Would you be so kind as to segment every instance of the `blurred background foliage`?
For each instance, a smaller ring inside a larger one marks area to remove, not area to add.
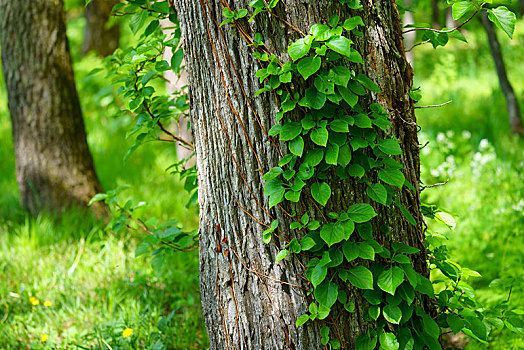
[[[43,213],[36,217],[30,217],[20,209],[14,171],[15,165],[5,87],[0,74],[0,253],[0,344],[5,348],[153,348],[197,349],[206,348],[207,338],[201,315],[198,280],[198,251],[169,256],[161,270],[153,271],[147,258],[133,256],[139,238],[133,230],[115,234],[105,231],[104,224],[75,209],[52,215]],[[431,227],[446,237],[452,258],[463,266],[477,271],[483,276],[473,281],[480,301],[489,306],[508,299],[517,308],[524,305],[524,140],[510,134],[505,99],[500,89],[485,33],[478,21],[473,21],[462,30],[469,43],[454,40],[435,50],[428,44],[414,48],[415,87],[421,86],[422,98],[418,105],[439,104],[449,100],[454,102],[440,108],[417,109],[420,133],[423,184],[430,185],[448,181],[446,185],[429,188],[423,191],[421,200],[441,206],[455,216],[458,224],[452,232],[443,227]],[[171,143],[148,143],[140,148],[124,163],[123,158],[132,143],[124,137],[133,120],[119,113],[122,103],[116,96],[113,86],[100,74],[90,76],[89,71],[101,66],[101,59],[92,54],[81,56],[81,50],[85,23],[82,0],[66,0],[67,28],[90,147],[102,185],[108,190],[124,184],[132,185],[122,195],[147,202],[139,214],[144,217],[156,217],[163,221],[177,218],[184,229],[197,229],[199,215],[194,207],[186,208],[188,196],[180,182],[165,171],[177,156]],[[524,21],[519,19],[513,41],[498,32],[509,77],[522,108],[524,104]],[[493,332],[489,344],[469,343],[466,349],[523,349],[524,340],[509,332]],[[416,23],[430,22],[431,14],[430,1],[417,1],[414,13]],[[126,25],[122,25],[121,47],[134,40]],[[126,328],[133,329],[133,336],[124,339],[121,332]]]

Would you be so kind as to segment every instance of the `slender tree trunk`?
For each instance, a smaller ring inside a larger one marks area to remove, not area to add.
[[[488,19],[488,15],[486,11],[483,11],[481,18],[482,23],[486,33],[497,73],[501,90],[504,94],[508,111],[511,131],[512,133],[522,135],[524,134],[524,130],[518,100],[511,84],[508,79],[500,45],[500,44],[496,35],[495,28],[492,22]]]
[[[457,24],[457,23],[453,18],[452,11],[452,7],[450,6],[446,8],[446,27],[449,28],[455,28]]]
[[[118,25],[113,25],[112,27],[108,27],[108,22],[110,18],[112,9],[120,0],[92,0],[87,6],[85,10],[86,23],[82,51],[85,55],[88,51],[94,50],[103,57],[110,55],[118,48],[119,41],[120,29]]]
[[[167,80],[166,86],[168,91],[172,94],[180,90],[188,84],[187,77],[187,71],[183,70],[179,76],[172,70],[168,70],[164,72],[164,76]],[[177,127],[177,134],[185,140],[192,142],[193,139],[187,118],[180,118]],[[176,144],[177,154],[178,160],[187,159],[192,155],[193,151],[186,148],[179,143]],[[160,22],[164,33],[168,34],[173,30],[169,29],[173,24],[167,19]],[[174,52],[170,50],[164,50],[163,59],[170,63]],[[186,163],[187,168],[194,165],[195,160],[194,157]]]
[[[296,257],[275,263],[275,256],[283,246],[279,240],[266,246],[261,240],[265,227],[256,222],[267,224],[277,217],[283,233],[293,238],[295,233],[288,230],[290,220],[281,209],[268,209],[268,200],[263,195],[263,174],[276,165],[281,156],[274,143],[265,133],[275,123],[276,103],[270,93],[253,97],[261,86],[255,74],[259,66],[237,29],[228,25],[217,27],[223,19],[220,0],[183,0],[179,3],[190,89],[191,123],[195,140],[199,181],[200,225],[200,274],[203,311],[212,349],[321,349],[319,325],[311,322],[297,329],[295,320],[306,311],[311,298],[306,296],[303,264],[307,262]],[[366,25],[363,38],[352,37],[366,64],[352,67],[367,74],[380,85],[382,92],[372,98],[389,111],[394,133],[400,140],[404,153],[400,160],[405,168],[406,179],[418,189],[413,192],[404,192],[402,201],[418,221],[418,227],[410,226],[397,210],[378,208],[379,218],[373,225],[375,239],[386,244],[393,239],[421,248],[423,232],[419,198],[419,148],[413,105],[408,96],[412,83],[412,70],[405,58],[400,17],[393,0],[363,0],[364,9],[352,14],[362,16]],[[340,11],[339,2],[324,0],[310,1],[290,0],[281,3],[275,10],[278,16],[305,33],[313,23],[327,23],[329,16]],[[263,34],[265,44],[285,62],[289,59],[286,52],[288,43],[298,38],[297,33],[274,16],[262,15],[252,23],[254,30]],[[354,349],[356,337],[367,330],[368,324],[362,319],[365,305],[359,291],[348,287],[347,292],[358,308],[355,313],[341,312],[339,318],[332,320],[345,349]],[[364,202],[364,187],[351,180],[331,180],[333,211],[339,211],[356,202]],[[427,275],[426,256],[419,254],[415,268]],[[233,9],[248,8],[249,0],[232,0],[227,3]],[[313,216],[321,216],[307,197],[302,203]],[[378,228],[383,223],[392,227],[391,234],[386,237]],[[352,15],[344,9],[340,13],[342,20]],[[302,208],[284,205],[288,212]],[[244,28],[250,27],[243,21]]]
[[[521,17],[524,15],[524,0],[519,0],[519,13]]]
[[[440,13],[439,4],[439,0],[432,0],[432,27],[435,28],[441,28],[440,19]]]
[[[410,49],[414,46],[416,38],[416,30],[408,33],[404,34],[404,44],[407,50],[406,55],[407,60],[414,69],[414,62],[415,64],[414,51]],[[404,26],[415,23],[413,14],[412,10],[412,0],[405,0],[404,3],[407,10],[405,12],[402,19],[402,23]]]
[[[82,115],[74,80],[61,0],[0,0],[0,36],[3,68],[8,94],[8,103],[11,115],[16,161],[17,182],[19,186],[22,206],[32,213],[37,213],[41,208],[56,209],[73,204],[86,205],[90,198],[101,190],[94,168],[92,158],[88,148]],[[97,210],[101,213],[103,207],[99,206]]]

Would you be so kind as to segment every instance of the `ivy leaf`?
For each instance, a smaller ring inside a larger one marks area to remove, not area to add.
[[[400,346],[399,342],[397,340],[396,335],[392,333],[387,333],[385,332],[380,335],[379,340],[382,349],[387,350],[398,350]]]
[[[331,190],[328,184],[327,184],[323,182],[316,182],[311,185],[311,193],[314,199],[323,206],[325,206],[331,195]]]
[[[358,96],[351,92],[347,87],[343,86],[337,86],[337,89],[339,93],[344,100],[350,107],[354,107],[358,102]]]
[[[129,25],[134,35],[135,34],[136,35],[138,31],[142,28],[146,21],[149,15],[148,16],[148,11],[140,11],[136,13],[135,13],[129,21]]]
[[[331,308],[336,301],[338,296],[338,285],[330,281],[325,281],[315,288],[314,293],[315,298],[319,303],[321,305]]]
[[[385,319],[389,322],[395,324],[399,324],[402,317],[402,313],[400,308],[397,306],[393,306],[395,305],[387,304],[383,309],[383,314]]]
[[[332,223],[323,225],[322,230],[321,228],[320,236],[328,245],[330,248],[334,244],[340,242],[345,239],[345,232],[343,227],[341,223],[337,222],[338,223]]]
[[[408,221],[408,222],[414,226],[418,225],[417,224],[416,221],[410,212],[399,202],[395,202],[395,204],[400,210],[403,215]]]
[[[296,323],[296,327],[298,327],[306,323],[310,318],[308,314],[303,314],[297,319]]]
[[[334,37],[329,40],[326,44],[330,49],[344,56],[349,57],[351,53],[350,48],[352,41],[342,36],[337,36],[339,37]]]
[[[305,163],[313,167],[319,164],[322,160],[324,156],[324,151],[323,149],[315,148],[316,149],[309,150],[305,156]],[[326,141],[327,143],[327,138]]]
[[[346,144],[341,147],[340,146],[337,162],[337,164],[343,167],[346,167],[350,162],[352,157],[351,150],[347,144]]]
[[[392,139],[384,139],[380,141],[379,141],[377,145],[380,150],[385,153],[389,155],[401,155],[402,153],[398,140]]]
[[[373,320],[377,320],[380,314],[380,307],[376,305],[372,305],[374,306],[370,306],[368,310],[369,315]]]
[[[373,247],[369,244],[365,242],[361,242],[358,246],[359,252],[359,257],[363,259],[372,260],[376,259],[375,258],[375,251]]]
[[[372,206],[366,203],[359,203],[353,205],[348,208],[347,213],[351,220],[357,223],[362,223],[366,222],[370,220],[377,215]]]
[[[339,146],[331,143],[327,146],[325,154],[325,161],[327,164],[336,165],[339,153]]]
[[[473,2],[467,1],[461,1],[453,4],[452,9],[452,16],[454,20],[458,20],[459,19],[465,14],[474,8],[475,4]]]
[[[278,262],[284,259],[290,252],[289,250],[285,250],[285,249],[281,251],[277,254],[276,259],[275,261]]]
[[[288,53],[292,60],[295,61],[305,56],[309,51],[311,47],[311,42],[308,41],[306,36],[306,38],[302,38],[291,44],[288,48]]]
[[[298,137],[294,139],[289,143],[288,147],[291,153],[299,157],[301,157],[303,153],[304,147],[304,141],[302,137],[303,136],[298,136]]]
[[[327,268],[326,266],[322,266],[318,263],[313,270],[311,276],[311,282],[315,288],[324,280],[327,274]]]
[[[326,101],[326,95],[320,92],[314,87],[311,87],[306,90],[305,95],[299,102],[300,107],[301,106],[308,107],[314,109],[321,109],[324,105]]]
[[[349,241],[345,241],[342,245],[343,254],[349,263],[359,257],[359,249],[356,243]]]
[[[347,30],[352,30],[358,26],[360,25],[364,26],[364,23],[361,17],[359,16],[356,16],[346,19],[343,25],[344,29]]]
[[[295,139],[302,131],[302,127],[300,123],[296,122],[286,122],[281,129],[280,134],[280,140],[285,141],[287,141]]]
[[[379,183],[375,184],[372,184],[366,188],[366,192],[370,198],[381,204],[386,205],[387,199],[387,191],[383,185]]]
[[[394,296],[396,290],[402,283],[404,279],[404,273],[402,269],[396,266],[392,267],[392,268],[385,270],[379,275],[377,283],[380,288],[384,291]]]
[[[368,289],[373,290],[373,276],[370,270],[363,266],[357,266],[352,268],[348,272],[348,281],[354,286],[361,289]]]
[[[515,27],[516,19],[516,14],[509,10],[504,6],[499,6],[498,8],[486,10],[488,11],[488,17],[495,25],[501,29],[512,39]]]
[[[317,56],[318,57],[306,57],[300,60],[297,65],[298,72],[303,76],[304,80],[306,80],[320,69],[321,63],[321,58]]]
[[[335,84],[340,86],[347,87],[348,84],[351,77],[351,73],[349,69],[347,67],[343,66],[336,66],[331,69],[331,72],[333,72],[334,76],[333,80]]]
[[[356,76],[356,80],[357,80],[365,87],[369,90],[377,93],[381,91],[377,84],[372,80],[370,78],[363,74],[359,74]]]
[[[356,339],[355,346],[355,350],[374,350],[376,346],[377,341],[377,337],[376,335],[372,337],[367,333],[361,335]]]
[[[381,169],[378,174],[379,179],[390,185],[397,186],[401,190],[405,182],[405,178],[403,174],[400,170],[391,168],[384,168],[386,169]]]
[[[319,129],[315,129],[310,133],[310,137],[313,142],[318,145],[321,146],[326,147],[329,135],[329,134],[326,128],[317,128]]]

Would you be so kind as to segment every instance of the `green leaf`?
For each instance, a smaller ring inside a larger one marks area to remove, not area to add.
[[[336,132],[346,133],[349,132],[349,125],[347,121],[342,119],[336,119],[332,121],[331,121],[329,125],[331,130],[335,131]]]
[[[310,136],[311,140],[317,145],[325,147],[327,145],[328,137],[329,139],[329,134],[326,128],[319,128],[311,131]]]
[[[460,1],[462,2],[457,2],[452,5],[452,16],[454,20],[458,20],[459,19],[465,14],[474,8],[475,4],[473,2],[469,1]]]
[[[304,314],[299,317],[296,322],[296,327],[298,327],[306,323],[310,318],[308,314]]]
[[[327,184],[323,182],[316,182],[311,185],[311,193],[314,199],[323,206],[325,206],[331,195],[331,189],[328,184]]]
[[[302,131],[303,130],[301,124],[297,122],[288,122],[283,125],[281,130],[280,133],[280,140],[285,141],[287,141],[295,139]]]
[[[372,337],[369,334],[365,333],[366,334],[362,334],[356,339],[355,346],[355,350],[374,350],[376,346],[377,341],[377,337],[376,335]]]
[[[138,31],[142,28],[146,21],[148,17],[148,11],[143,10],[145,11],[140,11],[134,14],[130,20],[129,21],[129,25],[134,35],[135,34],[136,35]]]
[[[364,74],[359,74],[356,76],[356,80],[357,80],[365,87],[369,90],[376,93],[380,92],[380,89],[376,83]]]
[[[348,262],[350,262],[356,259],[359,255],[359,248],[356,243],[349,241],[345,241],[342,245],[342,247],[343,253]]]
[[[385,153],[391,155],[401,155],[402,153],[398,140],[392,139],[386,139],[379,141],[377,145],[380,150]]]
[[[454,314],[449,314],[445,317],[447,322],[449,327],[450,327],[454,334],[456,334],[464,328],[465,324],[464,320],[458,316]]]
[[[345,232],[342,223],[338,222],[336,223],[331,223],[323,225],[320,233],[320,237],[330,246],[336,243],[340,242],[345,239]]]
[[[434,290],[433,285],[429,279],[419,274],[417,275],[418,281],[418,282],[416,286],[416,290],[420,293],[425,294],[433,298],[434,296]]]
[[[327,274],[327,268],[326,266],[322,266],[318,263],[312,271],[311,278],[311,282],[315,288],[324,280]]]
[[[339,152],[337,162],[337,164],[343,167],[346,167],[350,162],[352,157],[351,150],[347,144],[346,144],[339,148]]]
[[[301,157],[303,153],[304,147],[304,142],[302,136],[298,136],[298,137],[294,139],[291,141],[290,142],[288,146],[291,153],[299,157]]]
[[[135,258],[148,252],[150,248],[150,244],[146,242],[142,242],[136,247],[135,252]]]
[[[343,86],[337,86],[337,89],[339,93],[344,100],[350,107],[354,107],[358,102],[358,96],[351,92],[347,87]]]
[[[301,106],[308,107],[314,109],[321,109],[324,105],[327,99],[325,94],[320,92],[314,87],[311,87],[306,90],[305,95],[299,102],[300,107]]]
[[[372,206],[366,203],[359,203],[353,205],[348,208],[347,214],[351,220],[357,223],[361,223],[366,222],[370,220],[377,215]]]
[[[170,12],[169,4],[166,0],[166,2],[156,2],[151,5],[151,8],[153,11],[165,14],[169,14]]]
[[[364,176],[365,172],[365,170],[361,165],[357,164],[353,164],[348,168],[348,172],[350,176],[355,177],[361,178]]]
[[[387,350],[398,350],[400,346],[400,345],[394,333],[389,333],[383,332],[379,337],[379,341],[382,349]]]
[[[440,335],[440,328],[436,322],[428,315],[424,313],[422,315],[422,324],[424,332],[426,333],[433,338],[437,340]]]
[[[302,75],[305,81],[306,80],[320,69],[321,65],[321,58],[317,56],[318,57],[306,57],[300,60],[297,65],[298,72]]]
[[[387,199],[387,191],[383,185],[379,183],[375,184],[372,184],[366,188],[366,192],[370,198],[377,202],[381,204],[386,205]]]
[[[326,149],[325,156],[325,161],[327,164],[336,165],[337,163],[338,156],[339,152],[339,146],[330,143],[327,147]]]
[[[349,69],[347,67],[343,66],[336,66],[331,69],[331,72],[333,72],[334,76],[333,80],[335,84],[340,86],[347,87],[348,84],[351,77],[351,73]]]
[[[383,309],[383,315],[386,320],[387,321],[394,324],[399,324],[402,317],[402,313],[400,308],[399,307],[388,304]]]
[[[499,6],[498,8],[486,10],[488,11],[488,17],[495,25],[501,29],[512,39],[515,27],[516,19],[516,14],[509,10],[504,6]]]
[[[283,250],[281,251],[277,254],[276,259],[275,261],[278,262],[284,259],[290,252],[289,250]]]
[[[377,305],[373,305],[369,307],[368,311],[369,315],[373,320],[377,320],[380,314],[380,307]]]
[[[362,242],[358,244],[359,252],[359,257],[363,259],[372,260],[376,259],[375,258],[375,251],[373,247],[369,244],[365,242]]]
[[[330,49],[342,55],[349,57],[351,53],[350,48],[351,42],[352,44],[351,40],[341,36],[337,36],[330,39],[326,44]]]
[[[386,169],[381,169],[378,174],[379,179],[383,181],[388,184],[398,187],[401,190],[405,182],[405,178],[403,174],[400,170],[391,168],[384,168]]]
[[[323,149],[315,148],[316,149],[309,150],[305,156],[305,163],[306,163],[311,166],[315,166],[319,164],[322,160],[324,157],[324,151]]]
[[[408,221],[408,222],[414,226],[418,226],[417,225],[416,221],[412,215],[403,205],[398,202],[395,202],[395,205],[399,208],[401,212]]]
[[[337,299],[338,295],[338,285],[330,281],[325,281],[315,288],[314,293],[315,299],[322,305],[324,305],[330,308],[333,306]]]
[[[348,281],[354,286],[361,289],[368,289],[373,290],[373,276],[370,270],[363,266],[357,266],[352,268],[348,272]]]
[[[360,26],[358,25],[364,26],[364,22],[363,22],[361,17],[359,16],[356,16],[346,19],[343,25],[344,29],[348,30],[352,30],[358,26]]]
[[[379,275],[377,283],[380,288],[384,291],[394,296],[396,290],[402,283],[404,279],[404,273],[402,269],[396,266],[392,267],[392,268],[385,270]]]
[[[302,38],[291,44],[288,48],[288,53],[292,60],[295,61],[305,56],[309,51],[311,47],[311,43],[307,38]]]

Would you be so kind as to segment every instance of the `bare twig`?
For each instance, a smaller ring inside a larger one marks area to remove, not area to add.
[[[449,104],[453,102],[454,101],[450,100],[446,102],[441,104],[434,105],[418,106],[413,107],[416,109],[428,108],[441,107],[445,105]]]

